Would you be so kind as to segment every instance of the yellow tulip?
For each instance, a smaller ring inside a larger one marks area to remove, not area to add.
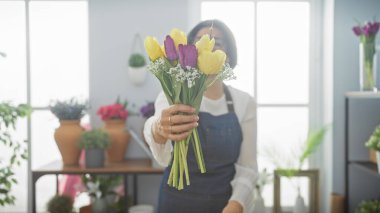
[[[204,51],[198,56],[198,60],[197,60],[200,71],[207,75],[216,74],[220,72],[224,64],[226,59],[226,55],[223,51],[219,50],[217,50],[213,52],[209,51]]]
[[[158,43],[157,39],[151,36],[147,36],[144,42],[144,44],[145,48],[148,55],[151,61],[155,61],[157,59],[161,57],[164,57],[164,53],[161,48],[160,44]]]
[[[170,35],[170,36],[174,41],[175,46],[178,51],[178,45],[181,44],[186,45],[187,43],[187,38],[186,34],[182,31],[176,28],[175,28],[171,30]]]
[[[215,44],[215,40],[213,37],[210,41],[210,38],[208,34],[206,34],[202,36],[200,40],[195,43],[198,53],[199,56],[203,51],[207,51],[211,52],[213,49]]]

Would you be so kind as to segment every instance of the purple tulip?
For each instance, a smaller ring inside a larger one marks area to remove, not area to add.
[[[356,27],[352,27],[354,28],[352,29],[356,36],[358,36],[362,35],[362,31],[360,27],[361,26],[354,26]]]
[[[178,59],[178,57],[176,49],[174,42],[174,40],[168,35],[167,35],[165,40],[164,43],[165,50],[166,56],[170,61],[173,61]]]
[[[370,34],[375,35],[378,31],[380,27],[380,23],[378,22],[374,22],[376,23],[371,24],[373,23],[370,23],[370,27],[369,32]]]
[[[196,47],[192,44],[184,45],[180,44],[179,47],[179,61],[182,68],[184,69],[189,66],[195,68],[197,63],[197,58],[198,56]]]
[[[379,30],[380,26],[380,22],[372,22],[374,23],[368,22],[363,27],[359,26],[357,26],[353,27],[353,32],[354,30],[355,35],[360,36],[364,35],[365,36],[375,36]]]

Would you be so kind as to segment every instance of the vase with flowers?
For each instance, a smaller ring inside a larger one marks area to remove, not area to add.
[[[353,27],[353,31],[360,39],[359,53],[360,77],[360,86],[362,91],[377,91],[376,82],[376,35],[378,31],[380,26],[380,22],[372,21],[374,22],[367,22],[363,25],[359,24],[359,25]]]
[[[126,128],[126,121],[128,117],[128,113],[127,106],[129,102],[125,101],[121,104],[119,97],[114,104],[102,106],[98,109],[97,113],[101,118],[104,122],[103,128],[110,136],[111,140],[111,144],[107,151],[107,158],[109,162],[120,162],[124,160],[124,158],[129,140],[130,136]]]
[[[50,111],[56,116],[60,123],[60,126],[55,130],[54,135],[55,140],[57,144],[59,150],[61,154],[64,165],[78,165],[80,155],[80,151],[79,144],[81,134],[84,132],[84,128],[80,124],[80,120],[85,114],[88,107],[86,102],[81,102],[74,98],[68,100],[58,101],[54,101],[49,107]]]

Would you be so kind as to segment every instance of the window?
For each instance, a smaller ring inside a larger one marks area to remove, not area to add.
[[[14,104],[24,103],[27,101],[27,97],[26,93],[27,89],[26,82],[27,82],[26,67],[26,51],[25,10],[25,3],[22,1],[0,1],[0,51],[6,57],[0,56],[0,77],[1,81],[0,86],[0,101],[10,101]],[[15,185],[13,189],[13,195],[17,195],[17,199],[15,205],[0,208],[0,212],[26,212],[27,206],[27,193],[24,192],[27,187],[28,178],[27,177],[27,162],[23,162],[20,167],[16,167],[15,173],[19,184]],[[27,123],[25,118],[16,125],[17,132],[12,137],[18,141],[22,141],[27,139]],[[7,158],[9,154],[9,149],[5,149],[1,143],[0,148],[0,158]]]
[[[268,149],[284,150],[283,154],[287,156],[291,155],[293,151],[298,149],[306,137],[309,124],[309,112],[310,102],[309,98],[310,86],[310,42],[310,4],[309,0],[301,1],[268,1],[253,0],[249,1],[201,1],[201,19],[219,19],[225,22],[235,34],[238,51],[238,65],[235,70],[237,81],[225,82],[254,96],[258,105],[258,156],[259,170],[266,168],[270,170],[274,168],[272,164],[268,159],[268,153]],[[282,206],[293,206],[297,192],[290,184],[282,184],[283,190],[295,193],[282,198]],[[266,187],[263,195],[267,205],[273,205],[273,187]],[[296,157],[290,157],[289,161],[297,161]],[[302,180],[301,186],[306,186],[307,182]],[[307,191],[300,192],[307,198]],[[307,186],[301,188],[306,190]]]
[[[6,58],[0,57],[0,79],[8,79],[0,84],[0,101],[8,100],[17,103],[24,103],[29,102],[34,111],[31,117],[30,127],[27,127],[27,122],[18,125],[17,137],[25,139],[30,135],[30,152],[31,168],[27,168],[26,162],[18,171],[19,182],[14,192],[17,196],[16,205],[5,208],[0,208],[0,212],[26,212],[27,208],[27,173],[28,169],[39,167],[54,160],[60,159],[60,154],[53,137],[54,131],[58,126],[58,121],[50,112],[48,108],[51,101],[59,98],[60,100],[75,97],[87,100],[89,91],[88,40],[88,2],[83,0],[73,1],[33,1],[4,1],[0,0],[0,39],[0,52],[7,54]],[[45,211],[46,203],[55,193],[55,176],[46,176],[38,180],[37,189],[37,211]],[[29,38],[30,50],[27,53],[26,38]],[[28,55],[30,59],[30,67],[27,67],[26,59]],[[27,79],[27,72],[30,72],[30,79]],[[81,121],[88,123],[88,117]],[[29,32],[25,29],[29,23]],[[4,154],[0,150],[0,157]],[[27,86],[30,85],[29,94]]]

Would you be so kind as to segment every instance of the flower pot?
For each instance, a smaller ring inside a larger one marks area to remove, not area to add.
[[[345,200],[344,196],[339,194],[333,193],[331,193],[330,198],[330,212],[328,213],[344,213],[345,211],[345,206],[344,202]]]
[[[376,154],[377,160],[378,172],[380,175],[380,151],[377,151]]]
[[[133,206],[129,208],[129,213],[153,213],[154,211],[154,207],[150,205],[135,205],[137,206]]]
[[[89,149],[85,150],[85,162],[86,168],[95,168],[104,167],[105,155],[104,150],[99,148],[100,149]]]
[[[103,129],[109,134],[111,141],[110,147],[107,150],[107,160],[110,162],[120,162],[124,160],[126,151],[130,136],[127,130],[126,129],[126,125],[125,120],[116,119],[114,120],[106,120]]]
[[[97,198],[93,200],[92,207],[92,213],[108,213],[107,208],[108,210],[107,202],[105,198]]]
[[[376,163],[377,163],[376,151],[372,149],[369,149],[370,159],[371,162]]]
[[[84,130],[80,125],[80,120],[63,120],[61,121],[60,122],[60,126],[55,130],[54,137],[57,144],[59,150],[62,156],[63,161],[64,165],[77,165],[79,161],[79,157],[81,151],[79,147],[80,136]]]
[[[128,76],[130,81],[135,85],[142,85],[145,80],[147,75],[147,71],[145,66],[143,67],[128,67]]]

